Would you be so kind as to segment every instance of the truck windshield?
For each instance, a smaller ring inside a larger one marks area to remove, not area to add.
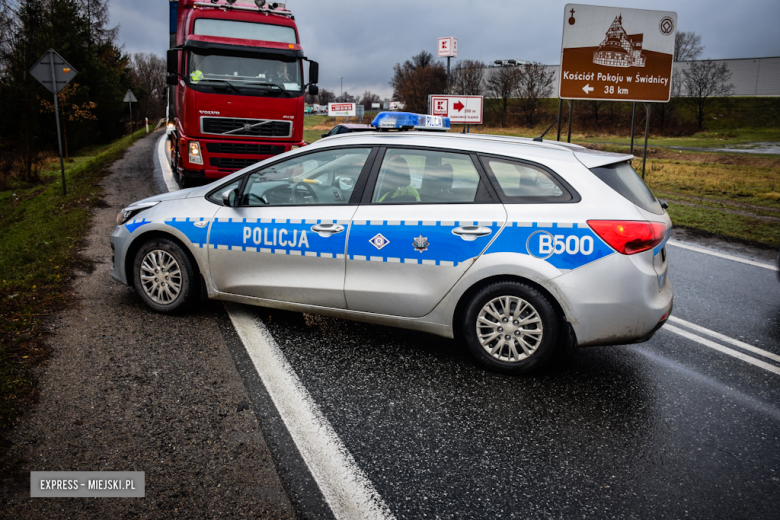
[[[190,52],[188,81],[192,85],[202,85],[217,86],[221,84],[231,87],[240,93],[243,88],[273,90],[285,93],[293,92],[297,95],[302,89],[301,67],[300,60],[294,59],[286,61],[269,57],[256,57],[216,55],[205,55]]]

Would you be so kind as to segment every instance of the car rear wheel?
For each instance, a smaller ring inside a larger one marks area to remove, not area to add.
[[[199,294],[197,286],[197,277],[191,261],[179,245],[172,241],[165,239],[155,239],[143,245],[136,254],[134,261],[134,287],[146,305],[159,313],[171,313],[184,311],[196,301]]]
[[[554,358],[560,342],[566,335],[560,333],[564,324],[546,297],[536,290],[524,284],[513,282],[499,282],[484,287],[473,296],[466,309],[462,331],[468,348],[481,364],[492,370],[512,374],[526,374],[540,369]]]

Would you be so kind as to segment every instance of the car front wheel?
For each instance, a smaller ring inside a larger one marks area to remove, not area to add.
[[[512,374],[526,374],[540,369],[554,358],[560,342],[566,335],[561,333],[564,323],[546,297],[534,288],[515,282],[499,282],[484,287],[473,296],[466,309],[462,331],[468,348],[481,364],[492,370]]]
[[[155,239],[143,245],[136,254],[134,262],[134,287],[146,305],[159,313],[171,313],[183,311],[194,303],[199,295],[196,274],[192,263],[189,258],[179,245],[172,241],[165,239]]]

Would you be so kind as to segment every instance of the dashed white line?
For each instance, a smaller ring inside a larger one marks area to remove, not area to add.
[[[746,264],[771,270],[778,271],[778,267],[774,265],[755,261],[723,253],[716,251],[695,246],[680,242],[676,240],[670,239],[667,244],[697,252]]]
[[[679,324],[696,331],[710,336],[740,348],[780,363],[780,355],[775,354],[738,340],[731,338],[727,336],[703,327],[671,315],[668,321]]]
[[[741,360],[745,362],[764,369],[775,374],[780,375],[780,367],[775,366],[719,344],[715,342],[674,326],[667,323],[662,329],[679,335],[725,354]]]
[[[370,481],[360,469],[327,420],[323,415],[262,323],[245,308],[235,304],[226,304],[229,316],[238,334],[284,423],[334,515],[338,519],[389,519],[395,518]]]

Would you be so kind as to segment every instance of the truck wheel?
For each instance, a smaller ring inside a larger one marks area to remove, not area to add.
[[[187,177],[182,174],[178,175],[177,176],[177,181],[180,187],[184,189],[185,188],[189,188],[194,186],[195,185],[193,179]]]
[[[147,306],[160,313],[171,313],[182,312],[192,305],[197,300],[199,295],[198,278],[192,263],[188,256],[178,244],[166,239],[153,239],[142,246],[136,254],[133,265],[134,285],[136,291]]]
[[[554,358],[561,338],[567,337],[561,331],[564,324],[544,295],[529,286],[514,282],[497,282],[481,289],[471,299],[466,309],[463,325],[463,334],[468,348],[481,364],[492,370],[509,374],[526,374],[540,369]]]

